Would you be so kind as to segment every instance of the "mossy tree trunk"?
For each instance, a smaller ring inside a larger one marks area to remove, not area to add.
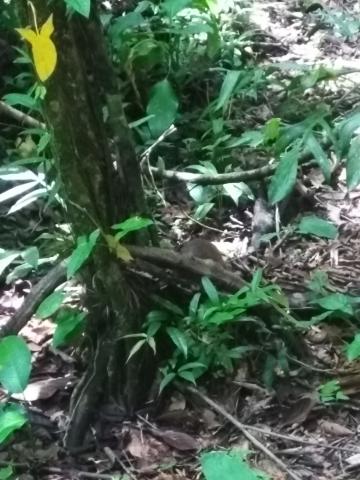
[[[75,237],[89,233],[100,227],[103,232],[111,232],[110,226],[132,215],[144,215],[146,210],[139,165],[124,114],[117,80],[108,59],[102,30],[93,0],[91,16],[88,20],[75,13],[70,17],[66,15],[65,2],[49,2],[45,0],[35,0],[34,4],[40,26],[53,12],[55,31],[52,37],[58,51],[58,62],[55,72],[46,84],[47,92],[44,104],[44,112],[48,127],[52,135],[54,156],[60,179],[68,217]],[[124,370],[126,355],[125,341],[118,341],[124,335],[138,330],[145,315],[137,293],[129,284],[120,263],[103,243],[96,250],[89,265],[82,273],[82,280],[87,288],[85,302],[89,312],[87,338],[90,344],[92,353],[88,368],[73,397],[71,419],[67,436],[67,446],[72,449],[81,445],[92,415],[101,396],[105,391],[107,396],[125,402],[128,411],[133,411],[143,399],[146,387],[142,382],[140,357],[136,357]],[[32,14],[23,0],[17,0],[24,25],[32,23]],[[133,239],[136,243],[145,244],[150,242],[146,232],[138,235]],[[107,111],[108,121],[104,121],[104,107]],[[145,376],[149,381],[151,377],[148,371]]]

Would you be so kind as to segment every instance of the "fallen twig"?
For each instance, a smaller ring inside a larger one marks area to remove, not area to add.
[[[185,389],[186,390],[202,399],[206,403],[212,408],[226,418],[241,431],[246,438],[256,447],[260,450],[275,463],[288,473],[289,477],[290,477],[294,480],[301,480],[301,478],[291,470],[289,468],[285,463],[272,452],[249,432],[247,427],[240,422],[223,408],[215,402],[195,388],[190,386]]]
[[[17,334],[27,323],[43,300],[61,283],[66,279],[66,272],[65,261],[62,261],[48,272],[31,290],[25,299],[21,307],[17,311],[5,324],[0,327],[0,338],[12,334]]]

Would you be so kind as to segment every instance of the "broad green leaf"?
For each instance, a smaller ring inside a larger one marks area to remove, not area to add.
[[[217,290],[215,286],[208,277],[202,277],[201,281],[202,283],[203,288],[209,299],[212,303],[216,305],[219,304],[219,295]]]
[[[185,335],[178,329],[174,327],[167,327],[166,330],[171,339],[177,348],[181,351],[186,358],[187,356],[188,350],[187,341]]]
[[[66,4],[81,15],[87,18],[89,18],[91,5],[91,0],[65,0]]]
[[[133,11],[128,13],[125,15],[117,17],[112,23],[110,29],[110,36],[119,36],[125,31],[129,29],[133,29],[143,24],[144,22],[144,18],[140,12]]]
[[[36,268],[38,267],[39,257],[39,251],[37,247],[30,247],[20,254],[21,255],[24,261],[28,263],[31,267]]]
[[[277,203],[286,197],[292,190],[295,184],[297,175],[298,162],[300,154],[301,142],[296,142],[291,148],[281,155],[279,164],[271,180],[269,188],[269,199],[272,205],[273,204]]]
[[[352,361],[360,357],[360,333],[356,334],[352,342],[347,345],[345,350],[346,352],[347,359],[348,361]]]
[[[346,176],[347,186],[349,190],[356,188],[360,183],[360,136],[356,136],[351,143],[349,151],[347,156],[346,169]]]
[[[85,236],[82,236],[77,239],[77,245],[75,249],[71,255],[68,261],[67,268],[67,277],[68,279],[74,276],[76,272],[80,269],[89,257],[93,250],[96,244],[98,238],[101,232],[97,229],[89,237]]]
[[[0,382],[3,386],[10,394],[23,392],[28,383],[31,370],[31,353],[25,341],[21,337],[13,335],[3,338],[0,342]]]
[[[264,142],[267,142],[277,140],[280,134],[280,130],[281,120],[280,118],[273,117],[275,118],[272,118],[266,122],[263,135],[264,135]]]
[[[152,337],[148,337],[147,340],[147,342],[150,347],[153,351],[154,355],[156,355],[156,343],[154,338]]]
[[[310,150],[322,171],[323,174],[326,181],[329,182],[331,177],[331,164],[327,154],[326,154],[321,145],[312,133],[306,136],[304,142],[306,147]]]
[[[38,181],[32,181],[27,183],[18,185],[9,189],[4,192],[0,194],[0,203],[8,200],[12,198],[16,197],[29,190],[36,186],[38,183]]]
[[[20,256],[21,252],[11,251],[2,251],[4,252],[0,252],[0,277],[4,271],[16,258]]]
[[[189,370],[185,370],[183,371],[179,371],[178,373],[178,377],[180,377],[184,379],[189,382],[194,383],[192,384],[196,385],[196,380],[193,372]]]
[[[244,459],[244,452],[238,452],[234,451],[228,452],[220,451],[218,452],[212,452],[206,453],[201,456],[201,461],[202,471],[206,480],[260,480],[269,480],[271,478],[251,468]]]
[[[166,14],[169,18],[171,18],[178,14],[179,12],[185,8],[190,7],[192,3],[192,0],[166,0],[161,3],[161,8]]]
[[[151,322],[147,329],[146,334],[149,337],[154,337],[154,335],[158,332],[162,325],[162,323],[160,322]]]
[[[240,77],[241,72],[236,70],[231,70],[233,71],[228,71],[223,81],[219,95],[216,105],[215,110],[219,110],[225,107],[234,93],[235,88],[238,81]]]
[[[11,465],[9,465],[9,466],[1,468],[0,469],[0,480],[8,480],[12,478],[14,473],[13,469]],[[0,435],[1,437],[1,433],[0,431]],[[1,411],[0,414],[1,416]]]
[[[162,323],[168,320],[168,313],[161,310],[153,310],[149,312],[146,317],[147,323]]]
[[[27,422],[27,418],[23,408],[16,405],[10,405],[1,410],[0,411],[0,444],[2,444],[10,435],[24,426]]]
[[[83,312],[74,311],[70,309],[65,309],[59,312],[57,316],[56,321],[57,326],[53,336],[53,344],[55,348],[69,343],[76,336],[77,336],[84,327],[86,314]]]
[[[331,239],[335,239],[338,233],[338,229],[333,223],[315,216],[307,216],[302,218],[297,229],[299,233],[304,234],[311,234],[319,237]]]
[[[223,189],[226,194],[232,199],[236,206],[238,206],[240,197],[241,198],[254,199],[254,196],[247,184],[243,182],[240,182],[236,183],[227,183],[223,185]]]
[[[11,94],[4,95],[3,100],[4,98],[5,103],[11,106],[23,106],[30,109],[34,110],[38,110],[38,102],[32,97],[30,95],[17,93],[9,93]]]
[[[66,295],[63,291],[55,291],[46,298],[39,306],[36,312],[36,316],[41,319],[45,319],[53,315],[60,307],[65,299]]]
[[[153,137],[156,138],[160,136],[175,120],[178,109],[178,100],[169,81],[165,79],[154,85],[150,92],[150,98],[147,107],[146,113],[149,115],[153,114],[155,116],[149,120],[148,124]]]
[[[213,208],[215,204],[213,203],[203,203],[197,207],[193,215],[195,220],[200,220],[204,219]]]
[[[118,240],[130,232],[139,230],[147,227],[155,223],[150,219],[135,216],[128,219],[118,224],[113,225],[112,228],[115,230],[120,230],[119,234],[116,235],[117,240]]]
[[[341,293],[334,293],[320,299],[317,299],[312,302],[319,305],[326,310],[335,311],[341,312],[349,315],[353,315],[354,313],[353,307],[349,296]]]

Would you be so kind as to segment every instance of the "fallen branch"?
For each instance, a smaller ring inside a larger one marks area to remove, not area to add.
[[[289,476],[294,480],[301,480],[301,478],[291,470],[289,468],[285,463],[272,452],[249,432],[247,427],[230,414],[223,408],[208,397],[200,392],[200,391],[193,387],[190,386],[185,388],[189,393],[194,394],[206,403],[214,410],[219,413],[227,419],[242,432],[242,433],[251,443],[265,454],[269,458],[280,467],[287,472]]]
[[[31,116],[20,111],[0,100],[0,114],[2,113],[12,118],[21,124],[31,128],[38,128],[45,129],[46,125],[40,121],[32,117]]]
[[[66,279],[66,272],[65,261],[62,261],[48,272],[32,289],[25,299],[22,305],[12,317],[5,324],[0,327],[0,338],[1,338],[7,335],[16,334],[25,326],[43,300],[60,284]]]

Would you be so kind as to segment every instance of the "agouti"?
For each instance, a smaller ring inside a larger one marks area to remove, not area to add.
[[[196,238],[198,239],[193,239],[185,243],[182,247],[180,251],[184,256],[188,257],[192,257],[204,260],[210,259],[224,267],[225,264],[221,254],[217,248],[209,241],[204,239]]]

